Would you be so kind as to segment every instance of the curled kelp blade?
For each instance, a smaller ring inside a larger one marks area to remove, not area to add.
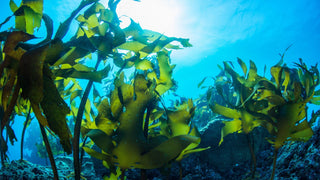
[[[46,51],[48,47],[49,46],[44,46],[27,52],[23,54],[19,63],[19,67],[18,76],[20,85],[22,89],[22,95],[24,98],[28,98],[31,102],[37,104],[41,102],[43,97],[43,68],[44,62],[46,55]]]
[[[70,109],[61,97],[56,87],[53,79],[53,75],[49,67],[44,62],[49,45],[46,45],[27,52],[22,56],[19,64],[18,81],[22,89],[22,97],[30,100],[31,106],[38,120],[43,126],[48,127],[56,134],[59,136],[62,145],[65,151],[69,154],[71,153],[71,134],[66,122],[66,115],[70,113]]]
[[[305,106],[305,102],[299,102],[301,103],[286,104],[282,106],[278,109],[280,116],[277,120],[275,135],[274,141],[270,141],[276,149],[278,149],[283,146],[284,142],[286,141],[293,140],[306,141],[312,137],[313,133],[312,128],[306,119],[304,119],[306,116]]]
[[[183,150],[175,160],[175,161],[179,161],[178,162],[187,157],[191,154],[194,153],[203,151],[211,148],[212,147],[200,148],[196,148],[199,146],[200,142],[201,139],[195,143],[192,143]],[[200,139],[200,134],[196,126],[193,126],[193,127],[190,133],[187,134],[192,136],[196,137],[199,137]]]
[[[102,153],[100,153],[94,150],[87,147],[83,147],[83,148],[85,151],[87,153],[91,156],[97,159],[99,159],[105,161],[110,161],[110,155]]]
[[[109,135],[99,129],[92,129],[85,135],[89,137],[90,137],[91,140],[102,150],[107,153],[111,154],[112,150],[114,149],[114,145],[113,141],[112,136]]]
[[[196,143],[201,140],[200,139],[200,138],[188,135],[179,135],[181,136],[176,136],[162,143],[153,149],[146,153],[142,155],[141,156],[139,161],[132,165],[137,168],[146,169],[151,169],[158,168],[163,166],[171,160],[178,156],[190,143]]]
[[[34,0],[30,1],[26,0],[23,0],[19,8],[16,4],[15,4],[13,0],[10,0],[10,8],[14,13],[16,19],[15,22],[15,28],[23,31],[30,34],[33,34],[35,28],[40,28],[41,24],[41,21],[43,13],[43,0]]]
[[[168,37],[160,33],[149,30],[145,30],[140,27],[140,25],[135,22],[131,19],[131,23],[127,28],[123,29],[126,38],[128,38],[128,39],[125,43],[121,44],[118,48],[120,49],[132,51],[139,55],[140,59],[146,57],[150,54],[152,53],[156,53],[164,49],[181,49],[181,47],[179,46],[185,47],[189,47],[193,46],[189,43],[189,39],[180,38],[172,37]],[[181,45],[176,45],[170,44],[173,42],[177,42]]]
[[[17,60],[20,60],[22,55],[27,51],[17,46],[19,43],[20,42],[25,42],[27,41],[35,38],[36,37],[32,35],[24,32],[22,31],[12,31],[7,37],[3,51],[6,55],[7,56],[9,56]]]
[[[245,63],[239,58],[237,58],[238,62],[241,67],[243,71],[243,73],[246,77],[247,73],[247,67]]]
[[[31,106],[38,120],[44,127],[48,126],[47,120],[41,112],[40,107],[40,103],[43,98],[43,68],[44,62],[46,55],[46,50],[48,49],[48,45],[46,45],[41,47],[31,50],[23,54],[19,63],[18,74],[18,82],[22,90],[21,96],[26,99],[30,99]]]

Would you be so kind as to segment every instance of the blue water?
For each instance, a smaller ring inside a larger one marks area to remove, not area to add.
[[[142,28],[157,31],[169,36],[188,38],[193,47],[172,52],[172,63],[177,65],[172,76],[178,83],[177,94],[189,98],[196,98],[205,91],[197,88],[197,84],[206,76],[216,76],[219,72],[217,64],[221,65],[223,61],[236,61],[236,56],[248,63],[250,59],[256,63],[260,74],[263,73],[264,64],[270,67],[278,62],[280,58],[279,53],[284,53],[285,49],[292,44],[285,56],[285,62],[290,66],[301,57],[309,66],[320,62],[320,0],[271,0],[267,1],[241,0],[144,0],[138,2],[124,0],[119,5],[119,15],[125,20],[127,15],[139,22]],[[80,1],[70,0],[58,0],[54,1],[44,0],[44,10],[55,22],[54,27],[55,31],[60,23],[65,20]],[[24,119],[19,118],[15,120],[14,127],[18,141],[14,146],[9,147],[9,156],[11,160],[20,158],[20,140],[22,126]],[[1,9],[0,16],[1,22],[11,13],[9,6],[9,0],[1,0],[0,5]],[[70,32],[64,40],[70,38],[76,31],[78,25],[74,21]],[[44,36],[41,28],[36,36]],[[1,31],[5,30],[9,26],[3,26]],[[20,1],[15,1],[18,5]],[[130,6],[125,4],[130,2]],[[152,19],[147,21],[143,19]],[[13,18],[9,24],[13,22]]]

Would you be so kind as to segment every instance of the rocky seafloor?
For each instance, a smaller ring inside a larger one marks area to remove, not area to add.
[[[181,165],[183,168],[182,176],[184,180],[227,179],[250,179],[251,175],[251,155],[248,146],[248,140],[253,143],[257,161],[257,167],[255,175],[255,179],[269,179],[272,171],[273,154],[273,150],[271,146],[264,138],[266,134],[262,128],[256,128],[251,136],[247,136],[243,134],[232,134],[225,137],[223,142],[219,147],[220,135],[220,130],[222,126],[221,121],[211,121],[201,132],[201,147],[211,146],[209,150],[194,154],[182,160]],[[277,161],[277,166],[275,174],[275,179],[311,179],[320,179],[320,127],[314,128],[315,135],[307,142],[289,142],[279,150]],[[53,174],[51,168],[30,163],[30,162],[17,160],[12,162],[1,169],[0,174],[0,179],[53,179]],[[104,179],[101,177],[109,172],[102,167],[101,162],[84,155],[82,170],[82,176],[89,180],[93,180]],[[158,180],[161,179],[179,179],[179,163],[172,163],[171,167],[146,171],[148,179]],[[57,156],[56,162],[60,179],[74,179],[73,170],[72,157],[68,156]],[[126,170],[127,180],[131,180],[140,179],[140,170]]]

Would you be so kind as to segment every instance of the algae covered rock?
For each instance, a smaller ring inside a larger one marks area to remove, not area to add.
[[[0,169],[0,179],[38,179],[46,179],[50,180],[55,178],[53,174],[50,166],[44,166],[36,164],[26,161],[15,160]],[[73,166],[73,161],[72,157],[68,156],[56,156],[55,159],[60,179],[66,180],[69,179],[74,179]],[[88,180],[98,180],[102,179],[97,176],[94,170],[93,162],[89,156],[83,156],[82,172],[82,176]]]
[[[25,161],[16,160],[14,161],[13,161],[9,164],[1,168],[0,175],[0,179],[53,179],[53,174],[51,168],[38,165],[30,163],[31,162]]]

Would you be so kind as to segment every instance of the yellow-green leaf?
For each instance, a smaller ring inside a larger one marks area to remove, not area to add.
[[[226,121],[222,122],[226,125],[222,128],[221,133],[221,138],[219,144],[220,146],[223,141],[223,138],[229,134],[235,133],[236,132],[240,132],[240,131],[242,128],[242,121],[238,119],[235,119],[231,121]]]
[[[90,155],[91,156],[97,159],[103,160],[105,161],[109,159],[111,159],[109,158],[111,157],[106,154],[100,153],[94,150],[87,147],[83,147],[84,151]]]
[[[132,164],[134,167],[145,169],[152,169],[161,167],[171,160],[178,156],[179,155],[181,151],[187,147],[190,143],[196,143],[200,141],[200,138],[192,136],[186,135],[180,135],[182,136],[177,136],[170,139],[162,143],[153,149],[141,156],[141,161],[137,162],[136,161],[136,165]]]
[[[11,11],[14,12],[18,9],[18,7],[14,1],[12,0],[10,0],[10,3],[9,3]]]
[[[242,69],[244,74],[245,77],[247,73],[247,67],[245,63],[239,58],[237,58],[238,62]]]

